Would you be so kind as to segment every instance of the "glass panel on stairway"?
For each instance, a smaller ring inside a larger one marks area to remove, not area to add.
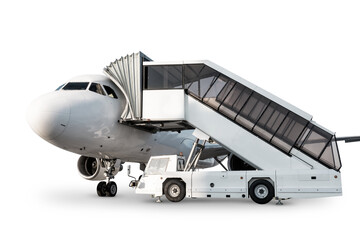
[[[271,141],[272,143],[287,152],[291,152],[290,151],[295,144],[304,130],[307,123],[307,121],[306,120],[291,112],[290,111],[277,130],[274,136]]]
[[[220,106],[219,110],[228,117],[234,120],[240,110],[247,101],[253,91],[248,88],[244,88],[241,84],[237,84],[233,89],[232,91],[225,100],[223,105]]]
[[[251,130],[254,126],[260,116],[265,109],[268,104],[269,104],[270,100],[255,92],[254,92],[240,111],[239,115],[236,117],[236,121],[242,125],[243,126]]]
[[[301,147],[302,148],[300,149],[309,154],[315,158],[318,159],[326,146],[332,137],[333,136],[316,126],[312,126],[311,130],[309,134],[304,142]]]
[[[229,81],[230,79],[223,75],[219,76],[221,77],[218,77],[208,90],[203,98],[203,102],[207,104],[216,109],[217,109],[219,105],[220,105],[222,100],[217,97],[220,95],[226,95],[226,91],[227,91],[231,90],[228,88],[234,85],[234,83]]]
[[[203,64],[196,64],[190,65],[192,64],[188,65],[185,65],[185,68],[184,72],[185,74],[184,79],[185,89],[189,89],[188,90],[191,95],[201,99],[215,80],[216,80],[219,75],[219,73],[211,68]]]
[[[231,82],[231,85],[229,88],[230,92],[227,91],[225,91],[229,93],[225,94],[223,95],[225,96],[218,97],[222,102],[221,106],[219,107],[219,111],[221,112],[232,119],[234,119],[238,111],[234,111],[233,106],[235,102],[240,96],[242,92],[245,88],[242,84],[238,83],[235,84],[235,86],[234,86],[234,82]],[[230,82],[229,81],[227,85],[229,85]],[[222,93],[218,94],[221,95],[221,94]],[[226,97],[225,98],[225,99],[222,98]]]
[[[256,133],[263,138],[269,141],[270,141],[273,136],[280,125],[282,123],[288,112],[288,110],[287,110],[281,106],[273,102],[272,101],[262,115],[254,128],[254,132]]]
[[[326,165],[331,167],[334,168],[335,166],[333,154],[332,147],[332,145],[330,141],[327,145],[327,146],[322,154],[320,158],[321,162],[325,163]]]

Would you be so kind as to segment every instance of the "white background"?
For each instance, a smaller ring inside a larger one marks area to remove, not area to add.
[[[314,120],[341,136],[360,135],[359,92],[358,82],[360,78],[360,8],[357,1],[194,1],[35,1],[13,1],[0,2],[0,17],[1,137],[0,239],[98,239],[103,238],[182,239],[186,238],[207,239],[239,239],[243,238],[262,239],[337,239],[358,236],[359,194],[359,143],[339,144],[342,159],[343,197],[285,201],[285,205],[280,207],[273,202],[265,206],[256,204],[249,200],[188,199],[176,204],[165,201],[161,204],[156,204],[147,196],[137,195],[127,187],[129,180],[124,171],[117,176],[119,194],[113,198],[98,198],[95,192],[96,182],[83,180],[78,174],[76,168],[77,155],[63,151],[47,143],[32,132],[25,120],[26,110],[31,101],[42,94],[53,90],[73,76],[90,73],[101,74],[104,67],[117,58],[140,50],[157,61],[208,59],[269,91],[313,115]]]

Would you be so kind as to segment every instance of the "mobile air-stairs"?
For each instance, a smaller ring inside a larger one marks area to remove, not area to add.
[[[209,197],[209,190],[218,197],[222,196],[227,197],[238,193],[242,197],[251,195],[250,190],[255,191],[254,183],[260,181],[264,187],[264,181],[270,183],[274,196],[278,199],[283,199],[301,197],[313,197],[340,196],[342,192],[340,171],[341,163],[335,134],[311,120],[312,116],[279,98],[232,73],[209,61],[155,62],[140,52],[117,60],[104,69],[105,74],[111,78],[123,92],[127,100],[127,107],[121,117],[120,122],[148,131],[179,131],[187,129],[196,129],[194,134],[197,138],[185,164],[185,172],[195,168],[198,158],[206,141],[214,141],[258,171],[247,171],[239,175],[246,177],[245,187],[236,187],[232,190],[223,186],[216,190],[216,186],[211,187],[211,183],[205,182],[199,193],[193,188],[187,189],[187,196],[194,197]],[[230,178],[233,171],[229,171],[226,175]],[[202,147],[197,143],[203,141]]]

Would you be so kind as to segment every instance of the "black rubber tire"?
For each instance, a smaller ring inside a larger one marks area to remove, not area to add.
[[[117,191],[117,186],[115,182],[109,182],[106,186],[106,196],[110,197],[114,197],[116,195]]]
[[[107,185],[105,181],[102,181],[98,183],[97,188],[97,192],[98,196],[102,197],[106,196],[106,185]]]
[[[265,204],[271,201],[274,197],[274,188],[272,184],[268,181],[263,179],[259,179],[259,180],[254,181],[251,185],[249,189],[249,193],[252,200],[257,203],[260,204]]]
[[[164,192],[167,199],[172,202],[179,202],[184,199],[186,193],[185,184],[179,180],[177,179],[171,179],[165,184],[164,188]]]

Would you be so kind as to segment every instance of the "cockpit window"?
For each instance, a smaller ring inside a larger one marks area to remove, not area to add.
[[[86,90],[87,86],[88,86],[89,82],[69,82],[69,83],[64,86],[66,87],[63,87],[63,90]]]
[[[115,92],[111,87],[105,85],[103,86],[109,97],[111,97],[117,99],[117,96]]]
[[[97,93],[102,95],[106,95],[100,84],[96,83],[92,83],[90,86],[89,90]]]
[[[65,84],[63,84],[59,86],[55,91],[57,91],[61,89]]]

